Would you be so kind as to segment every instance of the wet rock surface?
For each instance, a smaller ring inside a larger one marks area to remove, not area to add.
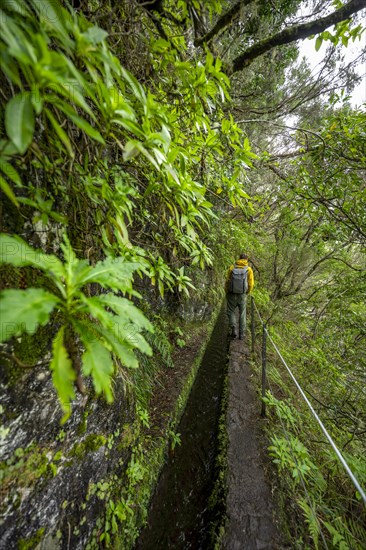
[[[229,375],[229,396],[227,414],[228,446],[228,458],[227,527],[222,546],[223,550],[274,550],[280,548],[278,531],[276,523],[273,517],[274,509],[270,485],[265,476],[265,445],[263,435],[260,428],[260,402],[255,392],[253,381],[253,374],[249,362],[249,351],[245,341],[233,340],[230,345]]]
[[[41,550],[83,550],[91,537],[97,520],[104,511],[105,503],[91,490],[92,486],[124,471],[131,452],[123,443],[125,425],[132,423],[132,411],[124,396],[124,387],[121,379],[117,378],[114,388],[116,397],[113,404],[108,406],[103,399],[93,399],[91,387],[88,400],[79,395],[74,399],[72,416],[62,427],[59,422],[63,414],[52,384],[50,372],[42,366],[27,370],[15,385],[7,381],[8,366],[4,363],[0,367],[0,375],[3,382],[0,386],[1,420],[2,433],[0,439],[0,550],[18,550],[22,548],[37,548]]]
[[[129,485],[128,468],[134,448],[142,440],[140,423],[135,416],[135,407],[132,392],[126,392],[125,379],[121,374],[116,376],[113,383],[114,403],[108,404],[100,397],[95,396],[90,379],[85,380],[88,397],[78,394],[72,404],[72,414],[65,424],[60,424],[63,413],[53,386],[47,360],[32,368],[23,368],[13,364],[7,356],[0,355],[0,550],[90,550],[106,546],[100,539],[104,532],[111,501],[122,502],[132,493],[132,509],[134,514],[127,528],[123,519],[119,522],[120,533],[127,539],[107,546],[123,550],[131,549],[134,523],[140,526],[146,505]],[[206,325],[197,324],[194,336],[189,334],[183,351],[177,349],[173,357],[174,366],[160,369],[151,401],[151,429],[149,437],[160,441],[149,448],[155,449],[165,445],[166,430],[196,358],[199,357],[208,337]],[[151,489],[151,477],[157,465],[146,460],[146,480],[140,492],[144,498]]]

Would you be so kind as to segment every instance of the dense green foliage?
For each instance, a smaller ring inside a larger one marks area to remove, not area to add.
[[[188,295],[192,284],[184,266],[212,265],[212,254],[204,241],[204,233],[215,214],[207,195],[219,193],[237,205],[247,196],[242,188],[240,170],[254,156],[240,129],[224,116],[216,98],[228,98],[228,79],[220,70],[221,63],[208,54],[203,64],[183,62],[168,42],[151,36],[151,50],[156,56],[152,63],[154,70],[165,71],[166,77],[148,91],[120,63],[105,43],[106,32],[83,17],[52,2],[28,6],[10,2],[2,16],[4,27],[3,69],[9,83],[4,122],[7,138],[2,141],[1,169],[16,186],[15,193],[4,178],[2,188],[15,205],[26,205],[33,214],[33,223],[39,221],[61,240],[62,226],[69,226],[69,235],[75,249],[87,250],[92,265],[103,253],[110,258],[118,258],[142,270],[163,297],[166,288]],[[95,298],[87,305],[83,304],[97,321],[97,330],[109,330],[110,318]],[[110,365],[100,372],[84,366],[84,373],[94,373],[93,378],[110,398]],[[140,327],[138,309],[131,307],[129,317],[112,318],[121,339],[126,320]],[[225,143],[230,144],[231,163],[226,175],[218,182],[214,172],[226,156]],[[5,250],[13,242],[3,237],[3,261],[22,265]],[[62,376],[56,385],[63,402],[73,395],[71,386],[62,388]],[[65,385],[75,377],[64,353]],[[35,290],[22,295],[19,301],[27,311],[30,305],[24,298],[36,299]],[[128,357],[127,349],[117,353],[123,364],[130,367],[133,362]],[[114,290],[131,293],[130,277],[126,273],[126,283]],[[12,323],[11,315],[5,293],[4,321]],[[77,269],[76,256],[71,256],[69,269]],[[64,283],[64,274],[59,270],[58,291]],[[81,277],[77,282],[80,289],[90,281]],[[66,306],[85,314],[78,303]],[[206,109],[215,113],[215,129]],[[25,314],[20,311],[20,323],[26,323]],[[107,359],[111,343],[107,352],[99,351]],[[7,331],[7,337],[20,331]],[[203,162],[211,168],[203,171]],[[20,90],[13,96],[14,86]]]
[[[271,244],[266,253],[266,286],[272,297],[263,310],[270,321],[272,335],[294,373],[361,485],[365,488],[365,416],[366,404],[364,391],[366,320],[365,298],[366,286],[365,238],[366,220],[365,170],[366,166],[366,141],[364,131],[365,114],[339,103],[326,109],[318,128],[311,127],[304,144],[303,131],[296,136],[301,152],[291,163],[278,157],[267,163],[279,175],[275,206],[265,215],[267,228],[271,234]],[[280,485],[294,495],[307,523],[314,547],[321,548],[328,542],[334,548],[363,548],[366,538],[363,519],[365,514],[363,501],[324,438],[303,400],[298,397],[295,386],[273,351],[270,374],[271,392],[268,396],[268,403],[274,411],[270,452],[282,473]],[[297,534],[299,548],[310,542],[293,523],[292,527]],[[300,128],[306,128],[306,120],[302,120]]]
[[[68,418],[70,411],[70,402],[75,396],[73,385],[77,375],[81,375],[79,368],[75,373],[70,357],[76,362],[71,349],[65,349],[65,329],[69,340],[73,337],[73,332],[79,335],[85,351],[82,357],[82,372],[86,375],[91,375],[97,395],[104,392],[107,401],[112,402],[111,377],[114,370],[111,353],[128,368],[136,368],[139,362],[133,351],[135,347],[146,354],[151,355],[151,348],[140,333],[142,329],[152,330],[152,326],[143,314],[127,299],[110,292],[104,293],[98,296],[87,296],[82,289],[93,283],[97,283],[104,289],[131,295],[136,294],[132,287],[132,276],[135,271],[143,267],[139,264],[122,261],[122,258],[110,258],[99,262],[93,267],[85,260],[78,260],[75,255],[66,236],[61,247],[65,260],[64,264],[56,257],[31,248],[19,238],[0,235],[0,246],[8,252],[4,260],[16,266],[30,265],[44,272],[55,286],[55,294],[40,288],[30,288],[25,290],[7,289],[2,292],[1,310],[4,321],[1,326],[1,341],[26,332],[35,333],[39,325],[46,325],[52,311],[57,307],[59,320],[63,322],[56,335],[52,345],[53,354],[50,366],[53,377],[53,381],[65,413],[64,421]],[[78,388],[82,391],[81,381]]]
[[[266,49],[228,76],[253,46],[298,23],[300,1],[251,2],[183,1],[84,2],[81,9],[74,9],[68,2],[3,0],[0,43],[4,85],[1,93],[0,187],[7,210],[2,213],[1,258],[2,336],[7,356],[13,354],[15,338],[24,333],[35,336],[39,327],[49,326],[53,339],[50,367],[66,422],[76,390],[85,391],[84,377],[91,377],[96,392],[113,401],[113,376],[119,372],[134,388],[140,425],[149,427],[148,407],[157,369],[171,366],[171,348],[185,346],[184,332],[177,326],[168,326],[168,311],[175,316],[181,306],[196,301],[217,303],[223,297],[222,281],[226,268],[240,250],[249,251],[256,277],[255,298],[277,342],[360,481],[365,484],[365,396],[364,392],[366,296],[366,154],[365,111],[352,108],[345,95],[333,93],[337,86],[350,90],[356,79],[352,65],[336,74],[338,49],[361,36],[362,28],[354,17],[319,35],[316,47],[327,40],[339,48],[329,52],[329,72],[314,79],[305,63],[296,64],[298,53],[295,44]],[[273,414],[270,452],[278,467],[281,488],[295,515],[288,527],[292,547],[314,547],[361,548],[366,536],[361,522],[362,504],[319,435],[307,411],[298,400],[290,402],[295,391],[273,356],[272,390],[267,399]],[[108,544],[130,512],[112,502],[106,518],[114,527],[102,539]],[[319,14],[342,7],[340,2],[324,2]],[[137,485],[139,473],[132,458],[129,473]],[[279,435],[283,422],[289,437]],[[158,359],[148,363],[153,348]]]

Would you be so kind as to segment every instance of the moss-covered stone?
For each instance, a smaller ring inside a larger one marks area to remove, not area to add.
[[[132,446],[138,435],[139,435],[140,429],[137,423],[130,424],[126,423],[123,426],[121,435],[120,440],[116,448],[120,451],[127,449]]]
[[[0,477],[3,493],[3,497],[7,498],[11,497],[15,507],[20,506],[21,501],[17,492],[14,492],[14,479],[16,479],[18,489],[24,489],[31,490],[40,478],[44,480],[52,478],[56,475],[57,469],[48,457],[46,452],[35,446],[32,446],[27,449],[18,448],[10,458],[0,463]]]
[[[22,369],[22,382],[11,386],[12,408],[3,409],[4,425],[15,426],[14,434],[19,435],[15,428],[20,424],[28,436],[22,440],[22,448],[9,454],[10,462],[4,461],[1,475],[7,489],[5,506],[11,504],[14,521],[9,517],[7,528],[9,533],[8,540],[20,541],[24,548],[37,546],[35,537],[25,538],[24,533],[34,533],[39,526],[39,517],[27,515],[30,503],[41,506],[46,492],[55,496],[54,506],[43,524],[47,534],[58,530],[63,540],[70,538],[70,547],[80,548],[81,541],[89,541],[89,548],[100,548],[102,533],[106,533],[103,545],[108,540],[107,533],[116,548],[132,548],[139,531],[146,519],[151,498],[170,443],[169,432],[174,429],[182,413],[201,361],[210,332],[210,326],[205,326],[194,338],[196,356],[186,363],[184,372],[177,370],[179,383],[175,400],[162,416],[157,427],[151,422],[151,430],[143,426],[138,417],[134,417],[135,403],[131,392],[127,392],[122,377],[116,377],[115,393],[116,399],[112,405],[89,398],[86,405],[78,395],[73,406],[73,414],[61,430],[59,423],[61,415],[56,397],[51,391],[53,382],[45,369]],[[22,360],[27,363],[37,359],[38,348],[21,349]],[[168,369],[168,365],[159,360],[145,366],[155,378],[159,370]],[[47,333],[42,335],[48,352]],[[27,338],[21,339],[20,346],[26,347]],[[67,500],[69,504],[64,510],[61,502]],[[47,548],[43,539],[40,548]],[[13,410],[16,416],[10,417]],[[50,340],[52,331],[48,331]]]
[[[78,435],[82,436],[82,435],[86,433],[87,427],[87,421],[89,413],[89,411],[87,410],[85,410],[82,416],[81,422],[80,423],[78,427]]]
[[[86,453],[98,451],[97,450],[101,447],[106,444],[107,440],[106,436],[94,434],[90,434],[85,440],[79,443],[76,443],[69,453],[69,456],[74,457],[78,459],[83,459]]]
[[[34,365],[41,359],[42,359],[50,348],[50,332],[49,327],[39,327],[34,335],[25,333],[19,338],[14,340],[14,355],[23,363],[30,366]]]
[[[43,538],[45,530],[44,528],[40,528],[36,533],[35,535],[27,539],[20,539],[18,542],[18,550],[31,550],[35,548],[40,543]]]
[[[222,547],[222,540],[225,534],[226,520],[226,514],[224,513],[226,509],[227,489],[227,485],[226,481],[228,464],[227,463],[228,442],[227,425],[228,389],[228,376],[226,375],[224,382],[221,404],[221,410],[218,429],[218,451],[215,462],[215,478],[214,487],[209,499],[208,505],[212,512],[212,518],[210,535],[211,543],[211,547],[218,550]]]
[[[34,334],[23,333],[19,338],[12,338],[10,342],[12,349],[8,354],[0,351],[1,365],[1,377],[4,383],[8,386],[15,386],[23,376],[29,374],[32,367],[36,366],[37,363],[44,358],[51,347],[52,332],[49,327],[39,327]]]

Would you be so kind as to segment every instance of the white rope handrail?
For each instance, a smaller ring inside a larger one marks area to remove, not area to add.
[[[262,319],[253,298],[252,302],[254,305],[260,320],[268,337],[274,348],[287,370],[295,384],[301,395],[305,401],[324,434],[328,440],[339,460],[348,474],[366,506],[366,494],[341,453],[323,424],[306,395],[282,356],[276,345],[269,334],[265,324]]]

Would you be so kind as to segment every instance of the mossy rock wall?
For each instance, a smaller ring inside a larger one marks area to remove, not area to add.
[[[73,414],[64,426],[59,425],[62,414],[52,383],[49,371],[41,367],[25,373],[16,383],[3,386],[2,405],[1,450],[2,506],[1,547],[6,549],[27,548],[34,537],[42,531],[48,538],[47,544],[40,546],[48,549],[61,547],[84,548],[89,538],[96,520],[104,510],[104,502],[93,493],[93,486],[113,473],[119,475],[126,468],[131,452],[128,442],[131,442],[131,432],[134,428],[131,406],[123,393],[122,381],[117,378],[115,387],[116,399],[112,405],[107,405],[100,399],[96,400],[89,398],[87,403],[81,394],[73,404]],[[51,537],[55,543],[49,543]],[[63,540],[66,535],[67,545]]]
[[[1,356],[1,422],[1,506],[0,547],[7,550],[36,548],[40,550],[88,549],[106,547],[131,548],[147,515],[148,504],[162,466],[169,442],[168,432],[175,428],[183,411],[216,317],[215,313],[201,334],[198,350],[185,377],[181,382],[179,395],[165,421],[165,437],[154,437],[134,415],[134,400],[126,392],[123,378],[116,376],[114,388],[115,399],[111,406],[94,397],[92,388],[88,387],[88,398],[80,394],[73,404],[72,415],[64,425],[60,424],[63,414],[53,387],[47,357],[41,366],[30,369],[13,364],[10,358]]]

